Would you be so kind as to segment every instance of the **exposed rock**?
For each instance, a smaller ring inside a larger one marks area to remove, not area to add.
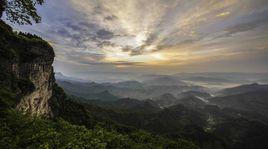
[[[17,106],[17,109],[19,109],[25,112],[28,112],[35,115],[48,115],[52,116],[53,114],[49,105],[48,101],[52,98],[54,79],[53,74],[53,70],[52,66],[48,66],[41,64],[24,64],[20,67],[22,67],[24,71],[28,72],[28,75],[29,79],[33,84],[35,88],[32,92],[23,96],[22,97],[20,102]]]
[[[53,108],[51,103],[59,102],[60,100],[53,98],[55,84],[56,86],[52,64],[55,56],[54,52],[51,46],[40,38],[36,36],[28,34],[21,33],[17,33],[13,32],[11,28],[7,25],[4,22],[0,21],[0,31],[1,35],[0,42],[0,65],[1,71],[0,73],[1,77],[0,88],[7,88],[15,92],[17,96],[18,100],[16,105],[14,105],[17,109],[35,116],[54,117],[58,113],[57,109]]]

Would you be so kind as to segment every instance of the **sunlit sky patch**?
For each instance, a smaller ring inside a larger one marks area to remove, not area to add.
[[[14,26],[18,29],[34,33],[44,38],[50,42],[56,51],[56,59],[54,64],[56,71],[60,71],[70,75],[74,75],[78,73],[86,75],[91,71],[137,72],[166,73],[189,72],[221,71],[228,72],[232,71],[247,72],[268,72],[268,4],[267,0],[46,0],[46,3],[38,9],[42,18],[42,23],[31,26]]]

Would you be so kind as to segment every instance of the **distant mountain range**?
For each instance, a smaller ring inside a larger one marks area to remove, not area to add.
[[[217,93],[217,94],[221,96],[232,95],[244,93],[258,91],[264,91],[268,92],[268,85],[264,85],[256,83],[252,83],[254,84],[243,85],[231,88],[227,88],[222,90]]]
[[[122,105],[126,105],[125,109],[137,107],[141,107],[145,105],[144,101],[150,98],[151,107],[149,109],[155,109],[171,107],[180,104],[190,108],[202,108],[208,105],[217,105],[221,108],[228,108],[246,114],[247,116],[255,119],[259,114],[260,119],[264,119],[268,118],[267,111],[268,104],[266,100],[268,91],[268,85],[264,85],[256,83],[229,88],[224,89],[212,94],[208,92],[209,90],[201,86],[192,86],[176,78],[161,76],[141,82],[132,80],[133,81],[128,81],[113,83],[108,83],[82,82],[63,80],[58,79],[57,82],[68,94],[79,97],[99,105],[105,105],[105,107],[124,109]],[[111,105],[105,104],[102,102],[107,102]],[[140,108],[144,111],[145,108]]]
[[[203,106],[207,104],[208,104],[209,101],[207,99],[212,97],[209,93],[197,91],[188,91],[180,93],[176,96],[172,96],[174,95],[167,93],[157,97],[151,98],[161,107],[169,107],[178,104],[183,104],[187,106],[193,106],[199,104],[197,105]]]
[[[212,83],[231,83],[232,81],[227,79],[212,77],[198,76],[195,76],[191,77],[185,77],[184,80],[196,82]]]
[[[122,88],[137,89],[143,89],[144,87],[145,86],[141,83],[137,81],[133,80],[134,81],[129,81],[119,82],[111,84],[112,85],[116,87]]]
[[[152,79],[144,81],[143,80],[143,84],[147,85],[148,86],[187,86],[188,84],[176,78],[167,76],[163,76],[165,77],[159,77]]]
[[[162,76],[155,76],[145,81],[127,81],[112,83],[78,82],[58,79],[57,82],[67,93],[79,97],[71,97],[71,99],[86,106],[85,110],[100,118],[104,117],[122,125],[131,126],[169,137],[181,137],[185,139],[193,141],[200,147],[206,149],[208,145],[214,148],[244,148],[256,140],[261,143],[254,144],[254,147],[260,148],[267,145],[264,138],[268,138],[268,109],[268,89],[267,85],[260,84],[256,83],[236,86],[237,87],[226,88],[216,92],[211,93],[209,89],[201,86],[194,86],[183,80],[178,77]],[[93,105],[108,110],[112,110],[104,113],[100,108],[96,111],[95,107],[92,111],[88,105]],[[215,79],[209,82],[228,82],[227,80]],[[198,77],[199,80],[207,81],[206,79]]]
[[[70,82],[74,81],[79,82],[91,82],[89,80],[79,79],[80,78],[70,77],[65,75],[60,72],[55,72],[55,78],[58,80],[65,80]]]
[[[268,73],[247,73],[229,72],[206,72],[202,73],[181,73],[173,75],[172,76],[180,78],[182,80],[187,80],[205,82],[212,82],[221,83],[219,82],[226,83],[237,83],[244,84],[249,83],[258,82],[261,80],[266,80],[268,77]]]
[[[57,79],[57,83],[69,94],[89,99],[91,99],[92,95],[98,93],[102,92],[107,91],[111,94],[118,97],[119,98],[124,98],[145,99],[149,99],[167,93],[173,94],[175,96],[180,93],[186,91],[207,91],[208,89],[204,87],[200,86],[189,85],[186,83],[177,79],[166,77],[159,77],[161,78],[156,78],[142,82],[134,81],[129,81],[113,83],[104,83],[86,82],[72,81]]]

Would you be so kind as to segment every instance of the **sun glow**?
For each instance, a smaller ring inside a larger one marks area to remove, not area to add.
[[[151,56],[157,60],[166,60],[166,58],[160,53],[155,53],[151,55]]]
[[[150,53],[151,52],[146,53],[146,52],[142,54],[138,55],[130,55],[132,54],[128,51],[122,51],[122,49],[118,48],[113,48],[111,47],[106,50],[105,51],[105,57],[103,60],[103,62],[109,62],[114,63],[121,62],[138,63],[149,64],[158,63],[163,61],[168,60],[167,54],[158,52]]]
[[[139,46],[143,45],[147,38],[146,33],[140,33],[136,36],[135,40],[138,47]]]

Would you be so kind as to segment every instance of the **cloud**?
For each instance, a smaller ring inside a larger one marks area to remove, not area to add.
[[[217,15],[217,17],[224,17],[230,15],[231,13],[227,11],[228,12],[223,12]]]
[[[173,65],[186,65],[194,62],[205,61],[205,59],[211,59],[215,56],[235,51],[238,53],[246,52],[245,48],[250,48],[254,49],[254,46],[263,46],[268,42],[266,36],[268,32],[268,5],[267,0],[224,0],[220,1],[216,0],[152,0],[148,1],[144,0],[116,0],[118,1],[104,0],[93,1],[85,0],[47,0],[45,6],[38,8],[38,10],[43,19],[41,24],[30,26],[16,26],[17,28],[37,34],[52,42],[57,54],[56,59],[87,65],[106,65],[113,66],[124,65],[133,67],[147,64],[156,65],[164,64]],[[166,61],[152,58],[154,54],[157,55],[161,54],[165,56]],[[109,61],[105,61],[108,57]]]
[[[101,65],[105,66],[109,66],[124,67],[139,67],[144,66],[144,63],[140,62],[134,62],[122,61],[106,62],[89,61],[87,61],[89,60],[79,60],[78,63],[88,65],[101,66]]]
[[[230,26],[223,30],[226,32],[221,36],[225,36],[228,37],[238,33],[249,31],[251,31],[258,27],[266,24],[267,26],[268,20],[268,9],[260,12],[258,11],[255,13],[253,13],[247,16],[245,16],[242,18],[241,19],[242,21]]]
[[[98,30],[96,34],[97,34],[96,37],[101,39],[106,40],[113,38],[114,36],[113,32],[108,31],[104,29],[100,29],[102,30]]]
[[[115,17],[117,16],[111,15],[109,16],[107,16],[103,19],[106,21],[112,21],[119,18]]]
[[[117,45],[116,44],[109,41],[103,41],[99,43],[96,45],[100,48],[109,47],[117,47]]]

